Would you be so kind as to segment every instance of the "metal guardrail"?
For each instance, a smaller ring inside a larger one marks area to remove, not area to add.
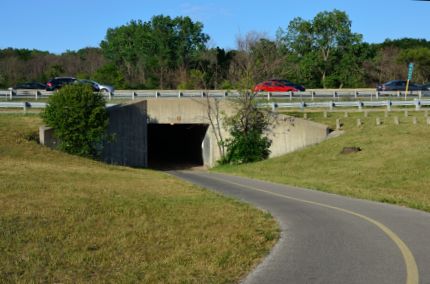
[[[295,109],[316,108],[325,108],[330,109],[342,107],[355,108],[361,109],[365,107],[386,107],[388,111],[394,106],[405,106],[409,107],[411,106],[418,110],[423,106],[430,106],[430,99],[416,99],[412,100],[402,100],[366,101],[338,101],[316,102],[305,102],[279,103],[274,102],[268,103],[260,103],[258,106],[262,108],[270,108],[274,111],[277,109],[291,108]]]
[[[416,98],[420,99],[424,97],[430,97],[430,91],[409,91],[407,94],[402,91],[386,91],[382,92],[371,89],[341,89],[337,90],[317,89],[313,89],[301,92],[263,92],[257,93],[258,97],[268,99],[266,100],[286,99],[291,101],[296,100],[310,100],[312,101],[321,99],[344,100],[342,99],[351,100],[364,99],[377,100],[391,98]],[[239,96],[239,92],[234,90],[233,91],[223,90],[117,90],[113,93],[103,94],[107,100],[130,100],[150,98],[186,98],[209,97],[223,98],[230,97],[235,97]],[[54,93],[50,91],[38,90],[8,89],[10,90],[0,90],[0,96],[7,100],[22,99],[33,99],[46,98]]]
[[[356,108],[361,109],[367,107],[386,107],[388,111],[394,106],[399,106],[414,107],[417,111],[423,106],[430,106],[430,99],[416,99],[412,100],[395,100],[373,101],[336,101],[314,102],[303,102],[305,101],[297,102],[283,103],[281,102],[259,103],[257,107],[264,108],[271,108],[274,112],[278,109],[285,109],[289,108],[294,109],[317,108],[323,108],[330,109],[346,107],[349,108]],[[47,103],[41,102],[0,102],[0,108],[21,108],[25,113],[29,108],[42,109],[46,107]],[[105,106],[110,107],[117,105],[110,103]]]
[[[239,92],[235,91],[217,90],[117,90],[113,93],[106,93],[102,95],[108,100],[128,100],[152,98],[186,98],[209,97],[223,98],[226,97],[235,97],[239,96]],[[0,98],[4,98],[8,100],[19,99],[33,99],[37,100],[41,98],[47,98],[55,92],[42,90],[36,90],[10,89],[8,90],[0,90]]]
[[[34,109],[42,109],[46,108],[47,104],[48,103],[42,102],[0,102],[0,108],[14,109],[18,108],[23,110],[25,112],[29,109],[33,108]],[[106,107],[111,107],[116,105],[117,104],[113,104],[109,103],[110,104],[106,104]]]

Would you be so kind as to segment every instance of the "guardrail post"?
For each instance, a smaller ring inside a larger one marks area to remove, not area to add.
[[[354,90],[354,96],[356,100],[358,96],[358,91],[356,90]]]
[[[387,110],[390,111],[391,111],[392,102],[393,101],[389,100],[386,102],[387,106]]]
[[[290,91],[289,93],[290,101],[292,101],[292,92]]]
[[[205,92],[203,91],[202,90],[201,95],[202,98],[205,97]]]
[[[358,101],[357,104],[359,110],[362,110],[363,104],[361,101]]]
[[[112,96],[111,92],[108,92],[108,100],[111,101],[112,97]]]
[[[35,92],[35,100],[38,100],[38,95],[39,91],[37,89]]]
[[[335,90],[333,93],[333,97],[335,100],[337,93]]]
[[[178,93],[178,98],[180,98],[184,95],[183,94],[180,90]]]
[[[336,130],[339,130],[341,128],[341,124],[340,119],[336,119]]]
[[[394,118],[394,123],[395,125],[399,125],[399,119],[396,115]]]
[[[376,117],[376,124],[377,126],[381,125],[381,121],[379,117]]]
[[[376,91],[375,94],[376,100],[379,100],[379,91]]]
[[[422,91],[421,90],[419,91],[418,92],[419,99],[423,98],[422,97]]]
[[[357,122],[357,127],[360,127],[362,124],[360,117],[359,119],[358,117]]]
[[[324,111],[323,116],[325,119],[326,117],[327,119],[328,115],[327,111]]]
[[[414,99],[415,108],[416,110],[420,110],[421,107],[421,103],[419,99]]]
[[[23,111],[25,115],[27,112],[27,102],[24,102],[23,105]]]
[[[334,102],[332,101],[330,101],[330,105],[329,106],[330,110],[333,110],[334,104]]]
[[[10,98],[11,101],[12,99],[14,90],[12,89],[10,89],[10,94],[9,92]]]
[[[155,93],[155,98],[157,98],[161,95],[160,94],[157,90]]]
[[[313,101],[314,101],[315,93],[315,91],[313,91],[311,92],[312,100]]]
[[[226,90],[223,95],[225,97],[229,96],[228,95],[228,92]]]
[[[135,99],[136,94],[133,90],[132,95],[132,100],[136,100]]]
[[[305,103],[305,102],[302,101],[300,104],[300,108],[302,109],[302,112],[306,106]]]
[[[364,117],[368,117],[368,110],[365,110],[364,115]]]
[[[275,112],[276,110],[277,104],[273,102],[272,101],[271,106],[272,112]]]

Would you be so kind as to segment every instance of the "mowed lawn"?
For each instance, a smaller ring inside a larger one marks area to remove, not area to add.
[[[250,271],[269,251],[279,237],[279,227],[270,215],[237,201],[225,198],[159,172],[106,165],[102,163],[69,155],[45,148],[34,141],[41,120],[37,116],[2,114],[0,118],[0,282],[38,283],[42,282],[55,283],[105,282],[118,283],[227,283],[236,282]]]
[[[425,111],[417,112],[409,110],[407,118],[402,110],[389,112],[387,118],[383,111],[371,111],[366,118],[363,112],[349,113],[347,118],[343,112],[331,112],[325,119],[322,112],[307,112],[308,119],[326,124],[335,128],[337,118],[343,125],[344,134],[339,137],[327,140],[317,145],[280,157],[246,165],[217,167],[217,171],[224,172],[302,187],[320,190],[360,198],[392,203],[428,211],[430,211],[430,127],[426,122]],[[346,155],[341,153],[343,147],[360,147],[362,151]],[[357,121],[359,117],[364,125],[357,127]],[[393,119],[397,116],[401,124],[396,125]],[[376,117],[381,120],[382,124],[376,127]],[[303,113],[297,112],[292,115],[303,117]],[[417,119],[417,125],[412,124],[414,115]]]

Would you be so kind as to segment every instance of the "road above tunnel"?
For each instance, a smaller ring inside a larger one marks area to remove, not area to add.
[[[430,214],[416,210],[385,204],[349,198],[326,193],[227,175],[197,171],[172,171],[171,174],[201,186],[255,205],[260,208],[269,211],[278,221],[282,231],[281,238],[268,257],[252,272],[244,279],[244,283],[398,283],[430,283]]]

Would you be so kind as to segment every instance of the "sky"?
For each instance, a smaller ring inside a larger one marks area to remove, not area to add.
[[[346,12],[352,22],[352,31],[362,34],[365,42],[374,43],[383,42],[386,38],[395,39],[406,37],[430,39],[430,1],[394,0],[269,0],[262,1],[240,0],[199,1],[195,0],[182,1],[164,0],[76,0],[72,1],[52,0],[0,0],[0,49],[11,47],[43,50],[58,54],[70,50],[77,50],[87,47],[97,47],[104,38],[108,29],[122,26],[133,20],[149,21],[153,15],[187,16],[204,24],[204,32],[210,36],[209,47],[219,47],[233,50],[236,46],[236,38],[250,32],[262,33],[273,40],[279,27],[286,29],[290,21],[297,16],[309,21],[319,12],[337,9]]]

